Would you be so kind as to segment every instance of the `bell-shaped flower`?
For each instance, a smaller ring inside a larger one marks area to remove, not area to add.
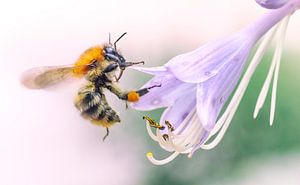
[[[270,9],[275,9],[279,8],[283,6],[288,2],[290,1],[288,0],[255,0],[258,4],[265,8]]]
[[[174,152],[170,156],[162,160],[158,160],[154,158],[152,152],[147,154],[148,159],[155,164],[160,165],[168,163],[180,154],[188,154],[189,158],[198,148],[210,149],[217,145],[221,140],[233,117],[246,89],[252,75],[275,34],[278,30],[278,46],[275,52],[273,63],[261,96],[256,109],[256,113],[263,104],[270,80],[273,74],[275,75],[274,79],[273,92],[275,87],[275,95],[272,96],[276,97],[276,87],[283,40],[288,20],[289,15],[299,8],[300,0],[291,0],[281,8],[271,10],[255,22],[244,29],[226,38],[211,42],[193,51],[177,56],[173,58],[163,66],[159,67],[147,68],[135,67],[135,69],[155,76],[143,86],[146,87],[160,84],[162,86],[152,90],[131,106],[136,109],[141,110],[150,110],[160,108],[166,108],[162,115],[157,128],[155,133],[152,132],[150,125],[152,120],[147,119],[147,129],[150,136],[153,140],[157,141],[162,148],[170,152]],[[236,87],[243,71],[247,61],[250,52],[254,47],[258,40],[267,33],[269,32],[263,39],[237,88]],[[223,114],[219,115],[225,103],[235,88],[236,90]],[[271,113],[272,115],[275,109],[274,104]]]

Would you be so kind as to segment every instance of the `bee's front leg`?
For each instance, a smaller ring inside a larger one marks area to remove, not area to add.
[[[106,86],[105,87],[113,93],[119,98],[123,100],[125,100],[129,102],[134,102],[138,101],[140,97],[148,93],[150,89],[154,88],[155,87],[159,87],[162,85],[154,85],[150,87],[146,88],[138,89],[140,90],[126,91],[122,90],[116,83],[112,83],[110,84],[106,84]]]
[[[148,93],[150,89],[157,87],[161,87],[161,84],[157,85],[155,85],[145,88],[140,89],[136,91],[132,91],[128,92],[127,97],[127,101],[131,102],[135,102],[139,100],[140,97]]]
[[[120,63],[120,68],[121,70],[119,75],[117,79],[117,83],[119,81],[122,76],[125,69],[125,68],[135,65],[139,64],[143,64],[146,62],[142,61],[140,62],[128,62]]]

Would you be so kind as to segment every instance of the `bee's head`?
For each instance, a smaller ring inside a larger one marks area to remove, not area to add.
[[[111,61],[117,63],[121,69],[125,69],[126,65],[126,61],[124,57],[117,51],[117,49],[116,45],[119,40],[127,33],[125,31],[112,45],[110,35],[109,36],[109,44],[105,46],[104,45],[103,53],[104,51],[104,56],[107,61]]]
[[[108,45],[106,46],[105,46],[103,50],[105,59],[108,61],[110,61],[118,63],[118,64],[121,68],[123,63],[124,65],[126,61],[125,59],[113,46],[109,45]]]
[[[136,64],[144,64],[144,62],[143,61],[139,62],[126,62],[125,58],[117,51],[116,43],[127,33],[125,31],[112,45],[110,35],[109,36],[109,44],[104,46],[103,51],[105,59],[109,62],[111,62],[103,71],[103,73],[107,73],[113,71],[119,67],[121,70],[119,77],[118,76],[117,81],[119,80],[122,75],[125,68]]]

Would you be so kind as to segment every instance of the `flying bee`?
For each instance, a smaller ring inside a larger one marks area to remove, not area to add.
[[[75,106],[80,112],[83,117],[89,120],[94,124],[102,126],[106,128],[106,134],[103,138],[103,142],[109,134],[109,127],[116,123],[121,121],[117,113],[109,105],[103,92],[106,89],[115,94],[118,98],[127,102],[134,102],[138,101],[140,97],[148,93],[151,88],[158,87],[161,85],[155,85],[150,87],[137,90],[126,91],[119,87],[118,82],[126,68],[133,65],[145,63],[143,62],[127,62],[117,49],[116,44],[126,33],[125,31],[112,45],[110,37],[109,38],[109,44],[105,44],[101,46],[92,47],[86,50],[72,66],[41,67],[33,68],[25,72],[20,80],[27,88],[34,89],[40,89],[45,88],[63,81],[69,78],[86,78],[86,84],[81,88],[79,90],[75,99]]]

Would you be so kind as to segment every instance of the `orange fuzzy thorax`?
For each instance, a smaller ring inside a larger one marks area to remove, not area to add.
[[[95,46],[88,49],[82,54],[80,55],[79,59],[75,62],[74,66],[73,73],[75,76],[80,77],[84,75],[88,72],[88,65],[91,64],[93,60],[98,60],[96,61],[100,62],[104,60],[103,51],[103,47],[99,46]]]

